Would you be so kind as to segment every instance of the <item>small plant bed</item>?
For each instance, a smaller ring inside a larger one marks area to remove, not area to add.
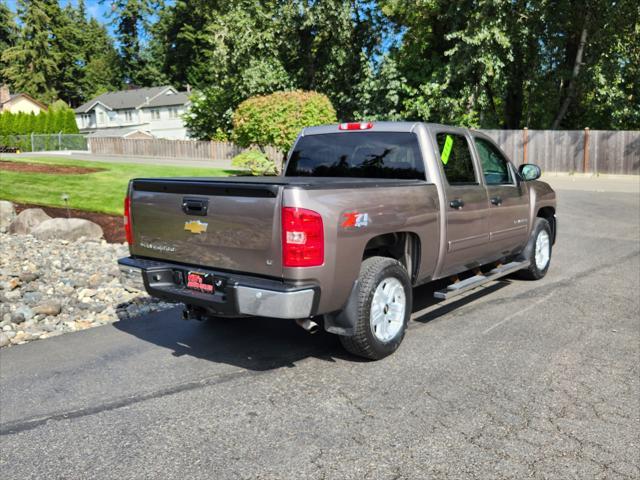
[[[17,162],[4,160],[0,160],[0,170],[5,171],[9,171],[33,173],[54,174],[64,174],[68,175],[75,174],[88,174],[106,170],[103,168],[93,168],[73,166],[44,164],[24,162]]]
[[[118,215],[112,215],[73,209],[45,206],[33,204],[14,204],[17,213],[29,208],[40,208],[51,217],[56,218],[82,218],[99,224],[103,231],[105,240],[109,243],[125,243],[125,234],[123,224],[123,217]]]

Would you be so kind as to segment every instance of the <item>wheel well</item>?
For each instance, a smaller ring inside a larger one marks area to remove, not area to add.
[[[416,234],[408,232],[395,232],[381,235],[371,238],[366,245],[362,258],[364,260],[373,256],[380,256],[394,258],[404,265],[411,277],[412,283],[416,281],[420,262],[420,253],[421,247],[419,238]]]
[[[555,212],[555,208],[551,207],[544,207],[539,209],[536,216],[547,220],[550,226],[552,235],[552,243],[555,243],[556,235],[556,225]]]

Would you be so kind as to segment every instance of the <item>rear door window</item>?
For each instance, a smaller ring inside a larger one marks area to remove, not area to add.
[[[442,132],[436,135],[440,156],[446,178],[450,185],[473,185],[478,183],[474,168],[472,157],[466,137],[462,135]]]
[[[310,135],[301,137],[294,147],[285,174],[287,176],[343,177],[406,179],[416,179],[425,180],[425,170],[416,134],[406,132],[346,132],[344,133]]]

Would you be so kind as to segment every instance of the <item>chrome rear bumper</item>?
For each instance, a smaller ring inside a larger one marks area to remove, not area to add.
[[[219,272],[196,267],[197,271],[213,276],[216,285],[214,293],[206,293],[186,288],[184,280],[186,274],[195,268],[190,266],[131,257],[119,259],[121,283],[129,290],[147,291],[151,296],[204,308],[213,316],[256,316],[289,319],[302,319],[314,316],[319,298],[319,288],[315,286],[290,284],[282,281],[259,278],[247,275]]]

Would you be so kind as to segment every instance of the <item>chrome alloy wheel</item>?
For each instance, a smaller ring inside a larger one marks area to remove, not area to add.
[[[545,269],[549,261],[550,257],[550,241],[548,233],[544,230],[541,230],[538,234],[536,241],[535,248],[535,257],[536,267],[541,271]]]
[[[401,282],[395,277],[388,277],[379,283],[374,293],[370,311],[370,324],[372,332],[377,339],[385,343],[394,338],[403,327],[406,307],[406,297],[404,288]]]

